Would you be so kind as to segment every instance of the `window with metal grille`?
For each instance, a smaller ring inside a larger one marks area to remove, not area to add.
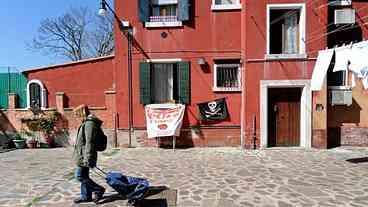
[[[240,64],[215,64],[214,71],[214,90],[217,91],[238,91],[241,89],[240,78]]]

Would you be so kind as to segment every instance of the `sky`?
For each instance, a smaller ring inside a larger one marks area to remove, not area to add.
[[[45,56],[44,54],[27,49],[26,44],[31,42],[33,38],[37,36],[37,31],[41,21],[46,18],[58,17],[73,7],[77,8],[82,6],[86,6],[94,11],[98,12],[99,4],[99,0],[1,0],[0,9],[0,28],[0,69],[9,66],[15,68],[20,71],[37,67],[50,65],[51,64],[57,64],[66,62],[66,60],[61,58],[57,58],[54,56]]]

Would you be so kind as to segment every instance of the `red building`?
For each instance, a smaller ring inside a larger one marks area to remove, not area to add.
[[[350,73],[336,73],[328,72],[321,91],[311,92],[311,79],[319,50],[363,40],[367,35],[364,19],[368,12],[368,4],[363,2],[316,0],[234,0],[227,1],[216,0],[139,0],[135,1],[115,1],[115,10],[119,18],[129,23],[132,30],[133,50],[130,58],[128,41],[124,32],[117,25],[115,31],[116,48],[115,56],[104,59],[90,60],[63,68],[65,66],[27,71],[29,78],[39,80],[45,84],[49,96],[60,96],[55,102],[49,98],[49,107],[61,109],[73,107],[81,103],[86,103],[94,107],[95,112],[105,119],[105,128],[110,129],[115,143],[122,145],[129,143],[142,146],[156,145],[156,140],[147,139],[144,109],[144,105],[152,103],[185,103],[186,107],[183,129],[177,144],[189,146],[242,146],[247,148],[262,147],[292,146],[324,148],[342,145],[368,145],[368,119],[363,115],[368,109],[368,100],[364,97],[366,93],[360,83],[353,89],[349,81]],[[198,103],[207,102],[219,98],[226,98],[229,116],[225,121],[204,121],[199,118]],[[342,102],[337,104],[333,101],[335,96],[344,93],[352,94],[353,105]],[[84,69],[94,72],[92,76],[73,85],[74,78],[82,74]],[[85,93],[86,97],[75,97],[72,93]],[[129,75],[131,75],[131,97],[129,97]],[[130,99],[132,108],[130,120],[129,113],[129,105]],[[129,74],[130,59],[133,73]],[[55,92],[64,92],[62,97]],[[129,141],[129,126],[131,137]],[[67,114],[69,110],[62,110]]]

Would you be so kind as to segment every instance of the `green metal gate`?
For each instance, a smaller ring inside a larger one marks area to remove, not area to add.
[[[27,78],[21,73],[0,73],[0,108],[3,109],[7,109],[8,107],[8,93],[16,93],[18,96],[17,108],[26,108],[27,104],[26,96]]]

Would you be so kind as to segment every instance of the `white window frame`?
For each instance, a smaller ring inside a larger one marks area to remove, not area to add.
[[[224,63],[217,63],[215,64],[214,65],[214,70],[213,74],[214,76],[213,87],[213,91],[221,92],[232,91],[241,91],[242,84],[241,81],[241,67],[240,63],[228,63],[230,64]],[[236,87],[229,88],[231,87],[218,87],[217,84],[217,70],[219,66],[223,66],[222,65],[234,66],[238,67],[238,87],[234,88]]]
[[[34,79],[29,81],[28,80],[27,87],[27,109],[31,109],[30,104],[30,86],[33,82],[34,83],[39,85],[41,89],[41,107],[40,105],[41,110],[45,110],[47,107],[47,92],[43,84],[40,80]]]
[[[306,14],[305,3],[297,3],[293,4],[267,4],[267,18],[266,22],[267,26],[267,53],[265,56],[266,59],[277,59],[302,58],[306,58],[306,46],[305,42],[306,30]],[[270,54],[270,14],[271,10],[280,10],[282,9],[299,9],[300,11],[299,32],[299,53],[293,54]]]
[[[232,4],[216,4],[215,1],[217,0],[212,0],[211,9],[212,10],[216,11],[217,10],[234,10],[241,9],[242,7],[241,2],[240,4],[240,0],[236,0],[236,3]]]
[[[171,22],[145,22],[145,27],[149,28],[166,27],[181,27],[182,25],[182,21],[175,21]],[[178,4],[178,0],[152,0],[153,4],[160,5]]]

